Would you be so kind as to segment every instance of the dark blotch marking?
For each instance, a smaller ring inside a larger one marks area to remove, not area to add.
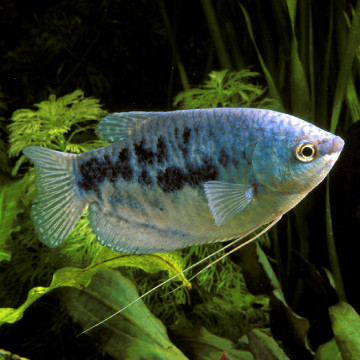
[[[190,139],[191,133],[191,128],[185,127],[183,133],[183,142],[184,144],[188,144]]]
[[[196,187],[202,183],[213,180],[217,180],[219,175],[219,171],[217,167],[214,163],[210,158],[205,158],[200,166],[195,166],[191,164],[187,165],[187,183],[192,186]]]
[[[218,179],[219,173],[218,169],[211,159],[204,159],[203,163],[199,166],[188,164],[185,171],[178,167],[174,166],[169,167],[164,171],[159,171],[157,178],[157,182],[160,188],[165,192],[170,192],[180,190],[187,184],[193,187],[197,187],[204,182]]]
[[[81,175],[81,181],[78,182],[79,187],[86,191],[95,191],[99,196],[100,192],[100,184],[107,179],[114,183],[120,175],[124,180],[129,181],[133,178],[133,171],[131,166],[129,149],[125,147],[119,154],[115,164],[109,155],[105,154],[102,161],[95,157],[86,161],[79,166],[79,170]]]
[[[219,155],[218,160],[221,165],[225,167],[229,164],[230,157],[228,153],[222,148],[220,151]]]
[[[138,179],[138,182],[143,185],[150,185],[152,183],[152,179],[147,170],[145,169],[144,169]]]
[[[84,189],[86,191],[95,190],[93,191],[98,191],[99,183],[103,181],[101,174],[103,172],[103,168],[97,158],[93,158],[83,163],[79,166],[79,170],[81,175],[81,180],[78,184],[80,188]]]
[[[157,176],[157,182],[160,188],[165,192],[169,192],[182,189],[182,188],[185,184],[184,173],[180,168],[175,166],[170,166],[172,167],[168,167],[165,171],[159,171],[158,175]]]
[[[116,163],[115,162],[115,167],[117,174],[121,175],[124,180],[129,181],[132,179],[133,175],[133,170],[131,166],[130,157],[130,152],[128,148],[124,148],[119,154]]]
[[[109,181],[114,182],[115,182],[118,175],[118,174],[115,167],[114,167],[113,163],[108,155],[104,155],[104,159],[105,171],[106,172],[105,177],[109,179]]]
[[[187,158],[189,152],[189,148],[188,148],[190,140],[192,129],[188,127],[185,127],[182,134],[182,143],[181,141],[178,137],[176,138],[178,145],[179,149],[182,151],[184,159],[185,158]]]
[[[168,149],[165,140],[163,136],[160,136],[158,139],[157,143],[156,152],[157,161],[160,163],[164,163],[168,158]]]
[[[145,143],[144,139],[142,139],[139,144],[134,144],[135,154],[137,155],[139,164],[147,164],[145,163],[151,164],[153,163],[155,155],[153,151],[151,149],[147,148],[145,148]]]

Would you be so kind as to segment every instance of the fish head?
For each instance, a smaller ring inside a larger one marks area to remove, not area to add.
[[[252,162],[254,174],[256,181],[269,190],[284,193],[297,194],[302,197],[320,183],[327,175],[337,160],[344,146],[344,142],[341,138],[319,128],[309,123],[291,116],[282,114],[282,120],[279,125],[278,129],[271,131],[264,131],[264,135],[258,140],[254,150]]]

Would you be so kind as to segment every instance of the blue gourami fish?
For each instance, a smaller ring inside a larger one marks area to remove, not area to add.
[[[87,205],[89,226],[101,244],[120,252],[140,254],[156,252],[166,252],[198,244],[203,244],[243,237],[261,226],[279,218],[293,207],[324,179],[338,158],[344,144],[341,138],[293,116],[268,110],[244,108],[221,108],[164,112],[129,112],[109,114],[98,124],[97,133],[100,138],[114,143],[108,146],[81,154],[67,154],[39,147],[28,147],[22,152],[35,163],[37,194],[32,210],[32,217],[40,240],[52,248],[64,242]]]

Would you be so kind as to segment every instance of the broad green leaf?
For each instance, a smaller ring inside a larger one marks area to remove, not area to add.
[[[125,359],[129,360],[152,359],[185,360],[187,359],[180,350],[175,347],[169,340],[165,326],[150,312],[143,302],[139,301],[125,311],[89,332],[109,355],[115,359]],[[134,300],[139,296],[134,285],[119,273],[113,270],[101,271],[101,272],[94,276],[88,288],[82,291],[71,289],[61,292],[62,296],[69,311],[76,321],[80,323],[84,330],[112,314]]]
[[[231,340],[211,334],[204,326],[196,326],[196,327],[180,329],[175,331],[177,342],[182,344],[181,348],[185,350],[191,360],[218,360],[222,359],[243,360],[253,360],[254,358],[252,354],[248,351],[242,350],[238,350]],[[227,350],[228,350],[226,354],[227,358],[220,356]]]
[[[290,360],[274,339],[269,336],[265,334],[259,329],[253,329],[248,333],[249,343],[249,347],[251,352],[254,356],[254,360],[265,360],[263,359],[272,360]]]
[[[13,323],[21,319],[25,310],[36,300],[50,291],[59,287],[74,287],[80,289],[87,287],[93,275],[102,270],[116,268],[122,266],[128,266],[140,268],[147,272],[153,273],[162,270],[166,270],[172,276],[182,271],[181,262],[177,256],[173,254],[152,254],[140,256],[136,255],[120,254],[102,246],[98,252],[91,265],[83,269],[70,267],[62,268],[55,272],[51,283],[49,287],[36,287],[30,290],[26,302],[16,309],[12,308],[4,308],[0,309],[0,325],[4,323]],[[183,274],[178,277],[186,284],[187,282]]]
[[[343,360],[343,357],[342,357],[334,337],[331,340],[320,346],[318,348],[315,354],[314,360]]]
[[[335,339],[344,360],[349,360],[360,359],[360,316],[356,312],[350,305],[342,301],[337,304],[333,306],[329,309],[331,321]]]

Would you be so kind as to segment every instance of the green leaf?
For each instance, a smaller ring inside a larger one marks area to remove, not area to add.
[[[4,308],[0,309],[0,325],[4,323],[13,323],[21,319],[25,310],[40,297],[57,288],[67,286],[82,289],[88,286],[93,275],[104,269],[111,269],[123,266],[128,266],[140,268],[147,272],[153,273],[162,270],[166,270],[171,275],[175,275],[182,271],[181,262],[177,256],[173,254],[152,254],[139,256],[135,255],[120,254],[105,247],[101,247],[94,259],[91,265],[83,269],[70,267],[65,267],[58,270],[54,273],[52,281],[49,287],[35,287],[29,291],[27,299],[18,309],[10,308]],[[186,279],[183,274],[178,277],[185,283],[187,283]]]
[[[249,343],[249,347],[251,352],[254,356],[254,360],[290,360],[274,339],[269,336],[265,334],[259,329],[253,329],[248,333]]]
[[[196,326],[195,327],[187,328],[187,327],[175,330],[176,337],[178,346],[184,349],[191,360],[218,360],[222,359],[241,360],[252,360],[254,359],[252,355],[249,351],[241,350],[236,349],[236,345],[231,340],[217,336],[208,331],[204,326]],[[226,358],[220,356],[227,350]]]
[[[16,219],[18,214],[22,212],[22,208],[19,204],[19,200],[23,195],[23,191],[24,181],[20,180],[20,181],[7,184],[3,186],[0,190],[0,257],[0,261],[5,260],[10,261],[11,256],[11,252],[7,243],[11,234],[15,231],[19,231],[20,226],[16,224]]]
[[[150,312],[143,302],[140,301],[91,332],[96,342],[102,344],[102,349],[115,359],[125,359],[129,360],[152,359],[186,360],[187,359],[180,350],[175,347],[169,340],[165,326]],[[72,289],[62,292],[62,296],[70,313],[81,326],[85,329],[102,320],[134,300],[139,296],[133,284],[118,272],[111,270],[101,272],[94,276],[88,288],[83,291]]]
[[[318,348],[315,355],[314,360],[343,360],[343,358],[336,343],[335,338],[332,338],[331,340],[320,346]]]
[[[360,359],[360,316],[356,312],[350,305],[345,302],[340,302],[329,309],[331,321],[335,339],[344,360]]]
[[[294,114],[304,118],[313,119],[312,111],[313,113],[312,105],[310,100],[310,96],[308,84],[303,65],[301,62],[298,50],[298,42],[296,36],[295,30],[296,12],[297,0],[287,0],[287,5],[291,22],[292,35],[291,48],[291,63],[290,61],[291,69],[290,77],[291,91],[291,98],[292,110]]]
[[[265,254],[257,242],[256,245],[256,251],[259,263],[262,267],[269,279],[273,288],[273,292],[274,298],[272,299],[273,307],[277,301],[276,307],[282,308],[286,322],[288,337],[293,339],[297,344],[300,348],[300,346],[308,351],[310,351],[308,339],[308,333],[310,324],[307,318],[297,315],[290,307],[287,303],[279,282]]]
[[[350,77],[347,86],[346,97],[346,101],[351,115],[352,123],[354,123],[360,119],[360,102],[354,81],[354,78]]]

